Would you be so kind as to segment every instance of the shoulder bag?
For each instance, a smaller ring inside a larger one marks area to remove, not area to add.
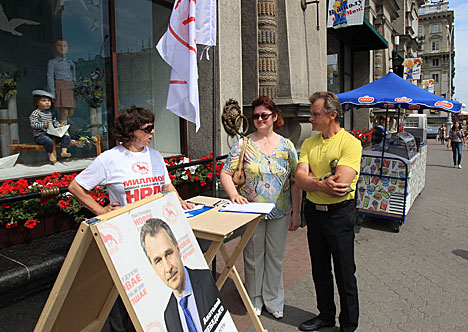
[[[232,176],[233,182],[235,185],[240,186],[244,185],[246,181],[244,167],[244,160],[245,150],[247,145],[247,141],[245,137],[243,139],[242,145],[243,143],[241,150],[237,167]]]

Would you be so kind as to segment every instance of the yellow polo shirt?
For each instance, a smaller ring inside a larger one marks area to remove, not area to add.
[[[303,162],[308,164],[314,175],[318,178],[331,171],[330,164],[331,160],[338,160],[338,165],[344,165],[349,167],[357,172],[351,184],[351,188],[355,190],[359,176],[362,149],[361,142],[343,129],[341,129],[337,134],[328,139],[324,139],[321,133],[307,138],[302,145],[300,153],[299,163]],[[342,197],[333,197],[321,192],[307,192],[307,199],[316,204],[333,204],[341,202],[345,200],[354,199],[354,191]]]

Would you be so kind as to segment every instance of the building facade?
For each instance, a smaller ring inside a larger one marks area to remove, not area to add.
[[[454,66],[455,53],[454,46],[454,11],[450,10],[448,0],[435,3],[429,3],[419,9],[419,15],[420,21],[418,31],[418,35],[420,40],[419,49],[419,55],[423,58],[422,71],[423,79],[434,79],[434,93],[445,98],[452,99],[455,88],[453,85],[453,78],[455,73]]]

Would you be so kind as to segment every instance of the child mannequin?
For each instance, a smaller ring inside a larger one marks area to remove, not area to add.
[[[74,83],[76,80],[76,71],[74,62],[66,57],[69,51],[69,44],[67,40],[59,38],[54,42],[54,48],[57,55],[55,58],[49,60],[47,74],[48,88],[50,93],[55,96],[55,106],[60,109],[60,119],[62,123],[67,123],[67,120],[72,117],[76,106],[76,101],[74,95]]]
[[[53,136],[47,134],[47,130],[49,126],[56,127],[63,126],[66,124],[61,124],[53,115],[50,109],[52,103],[53,95],[46,91],[40,90],[33,90],[33,104],[37,107],[31,114],[29,118],[30,120],[30,125],[33,130],[34,141],[39,145],[43,145],[49,157],[50,162],[54,165],[57,161],[53,153],[53,138],[61,142],[61,157],[66,158],[72,157],[68,151],[71,139],[67,133],[61,138]]]

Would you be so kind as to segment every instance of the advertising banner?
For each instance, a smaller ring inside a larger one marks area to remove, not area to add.
[[[221,299],[215,283],[176,194],[172,193],[96,225],[100,235],[128,298],[144,331],[158,332],[171,331],[200,331],[204,332],[237,331],[231,317]]]
[[[403,61],[404,70],[404,77],[402,77],[406,80],[419,80],[420,78],[421,72],[422,58],[408,58]]]
[[[432,93],[434,93],[434,79],[429,79],[427,80],[422,80],[421,87],[426,90]]]
[[[357,25],[362,25],[364,16],[364,0],[329,0],[327,27],[340,28],[348,26]]]

